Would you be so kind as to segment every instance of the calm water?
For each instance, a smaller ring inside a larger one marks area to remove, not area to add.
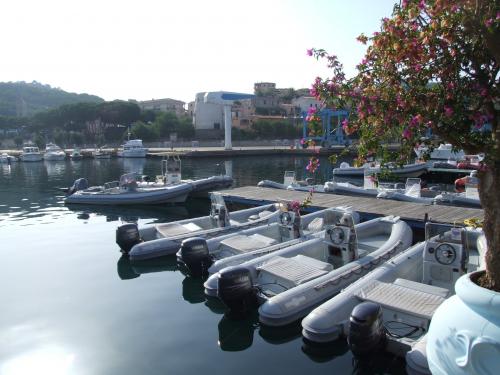
[[[2,270],[0,274],[0,375],[27,374],[233,374],[251,374],[404,373],[402,363],[391,358],[381,358],[369,364],[355,363],[344,342],[328,348],[308,348],[301,339],[299,323],[280,330],[261,327],[256,316],[240,321],[228,320],[221,305],[205,299],[201,280],[186,277],[178,271],[172,258],[131,265],[126,258],[122,258],[115,241],[115,228],[124,222],[138,220],[140,225],[204,215],[209,211],[207,201],[195,201],[185,207],[111,208],[84,206],[65,207],[59,188],[69,186],[77,177],[86,176],[92,185],[118,179],[123,170],[153,175],[160,173],[160,160],[126,160],[114,159],[100,161],[16,163],[11,166],[0,165],[0,251]],[[282,181],[283,170],[296,170],[299,178],[303,178],[307,158],[274,157],[234,158],[232,168],[236,186],[253,185],[264,178]],[[220,173],[231,166],[223,160],[203,159],[183,160],[183,177],[198,178]],[[321,179],[327,178],[331,168],[323,161]]]

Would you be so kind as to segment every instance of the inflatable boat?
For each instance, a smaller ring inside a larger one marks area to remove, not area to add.
[[[271,253],[295,244],[303,242],[324,230],[325,220],[333,209],[326,209],[309,214],[302,217],[291,209],[290,204],[283,202],[280,206],[279,221],[258,227],[240,231],[235,234],[224,235],[206,240],[202,238],[193,238],[183,241],[177,256],[179,262],[190,274],[212,274],[226,267],[237,265],[260,256]],[[346,206],[335,209],[353,214],[354,220],[359,221],[359,215]]]
[[[420,163],[408,164],[401,167],[394,165],[388,165],[383,168],[372,164],[367,164],[361,167],[353,167],[344,161],[339,168],[333,169],[333,176],[351,177],[362,178],[367,173],[374,175],[384,172],[390,173],[402,178],[411,177],[418,177],[427,172],[427,167],[426,163]]]
[[[121,176],[120,181],[109,182],[101,186],[88,187],[85,179],[78,179],[75,183],[72,188],[68,189],[68,195],[64,200],[65,203],[72,204],[114,205],[151,204],[174,203],[183,203],[192,189],[191,184],[183,183],[169,185],[162,187],[139,187],[134,173],[130,173]],[[85,188],[81,189],[82,186],[86,186]]]
[[[212,199],[210,215],[192,219],[187,219],[179,221],[152,225],[139,229],[136,224],[125,224],[117,229],[116,240],[122,251],[129,253],[130,259],[145,259],[174,254],[178,251],[183,240],[195,236],[205,238],[210,238],[277,221],[279,216],[278,204],[271,204],[229,213],[222,196],[217,193],[212,193]]]
[[[209,296],[217,296],[233,313],[242,313],[260,303],[259,314],[260,323],[270,326],[283,326],[303,317],[319,304],[339,292],[345,287],[396,254],[410,246],[412,241],[412,232],[408,225],[398,218],[392,217],[379,218],[355,225],[351,214],[339,211],[330,211],[325,221],[325,230],[322,237],[311,239],[233,267],[227,267],[209,277],[205,284],[205,293]]]
[[[268,180],[262,180],[256,185],[260,187],[265,187],[279,189],[288,190],[305,191],[307,192],[312,190],[316,192],[324,192],[324,188],[323,185],[311,185],[309,180],[303,181],[297,181],[296,176],[294,171],[285,171],[283,183],[279,183],[274,181]]]
[[[415,245],[348,287],[339,294],[315,309],[302,322],[304,338],[312,342],[325,343],[347,336],[350,347],[354,354],[365,355],[382,349],[402,357],[406,356],[407,366],[413,373],[430,373],[426,368],[425,337],[434,312],[443,301],[453,294],[456,280],[463,274],[485,268],[484,257],[486,250],[486,242],[481,230],[460,228],[445,224],[426,223],[426,241]]]
[[[162,187],[182,183],[187,183],[191,185],[192,189],[189,196],[193,197],[201,196],[205,196],[212,191],[229,187],[232,185],[233,181],[232,177],[225,175],[218,175],[194,180],[190,179],[182,179],[181,168],[181,161],[179,155],[169,155],[167,158],[162,160],[162,164],[161,175],[156,176],[155,181],[149,181],[146,175],[138,185],[141,187]]]

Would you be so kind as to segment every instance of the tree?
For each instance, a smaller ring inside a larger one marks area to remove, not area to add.
[[[409,158],[414,147],[423,143],[433,146],[430,140],[421,139],[429,131],[458,148],[472,154],[484,152],[485,156],[483,167],[479,174],[479,193],[484,212],[483,229],[487,240],[486,273],[479,282],[483,286],[500,292],[500,201],[497,196],[500,186],[500,105],[498,88],[499,80],[500,45],[500,5],[497,1],[477,0],[403,0],[394,7],[392,17],[383,19],[380,31],[369,37],[362,35],[357,39],[368,46],[365,57],[357,67],[358,72],[355,77],[347,79],[336,56],[327,54],[324,50],[310,49],[307,54],[327,59],[328,65],[333,70],[332,78],[317,78],[311,90],[314,95],[332,107],[353,109],[350,118],[342,124],[347,132],[357,131],[360,136],[359,161],[371,154],[386,159],[393,158],[402,163]],[[401,152],[394,154],[386,149],[387,140],[400,139]]]

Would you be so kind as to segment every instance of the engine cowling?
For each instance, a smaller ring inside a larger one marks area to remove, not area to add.
[[[120,226],[116,229],[116,242],[124,253],[128,253],[133,246],[141,242],[139,230],[137,225],[132,223],[128,223]]]
[[[382,309],[380,305],[372,302],[364,302],[355,306],[351,313],[349,324],[348,345],[353,354],[361,357],[381,350],[385,347],[386,341],[386,336],[382,318]]]
[[[247,313],[257,305],[257,298],[256,293],[249,270],[244,267],[239,266],[235,267],[229,267],[224,269],[219,272],[218,281],[217,296],[229,310],[231,314],[242,315]]]
[[[206,240],[202,238],[197,237],[184,240],[181,245],[178,255],[178,259],[187,269],[193,276],[200,276],[207,273],[208,269],[213,262],[212,258],[211,258]]]

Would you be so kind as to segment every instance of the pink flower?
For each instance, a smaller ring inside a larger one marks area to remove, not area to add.
[[[485,20],[485,26],[489,28],[490,27],[491,27],[493,23],[493,19],[491,18],[487,20]]]
[[[308,111],[308,115],[310,115],[315,114],[316,110],[316,108],[314,107],[309,107]]]
[[[404,129],[402,134],[403,138],[408,139],[410,139],[412,134],[411,131],[407,128]]]
[[[313,54],[313,50],[311,49],[307,49],[307,54],[308,56],[312,56]]]
[[[341,124],[342,124],[342,127],[345,132],[348,129],[349,125],[348,119],[347,118],[343,120]]]
[[[445,105],[444,108],[445,115],[446,117],[450,117],[452,116],[454,112],[453,109],[449,106]]]
[[[423,10],[424,9],[426,4],[425,5],[425,0],[420,0],[418,6],[420,10]]]

